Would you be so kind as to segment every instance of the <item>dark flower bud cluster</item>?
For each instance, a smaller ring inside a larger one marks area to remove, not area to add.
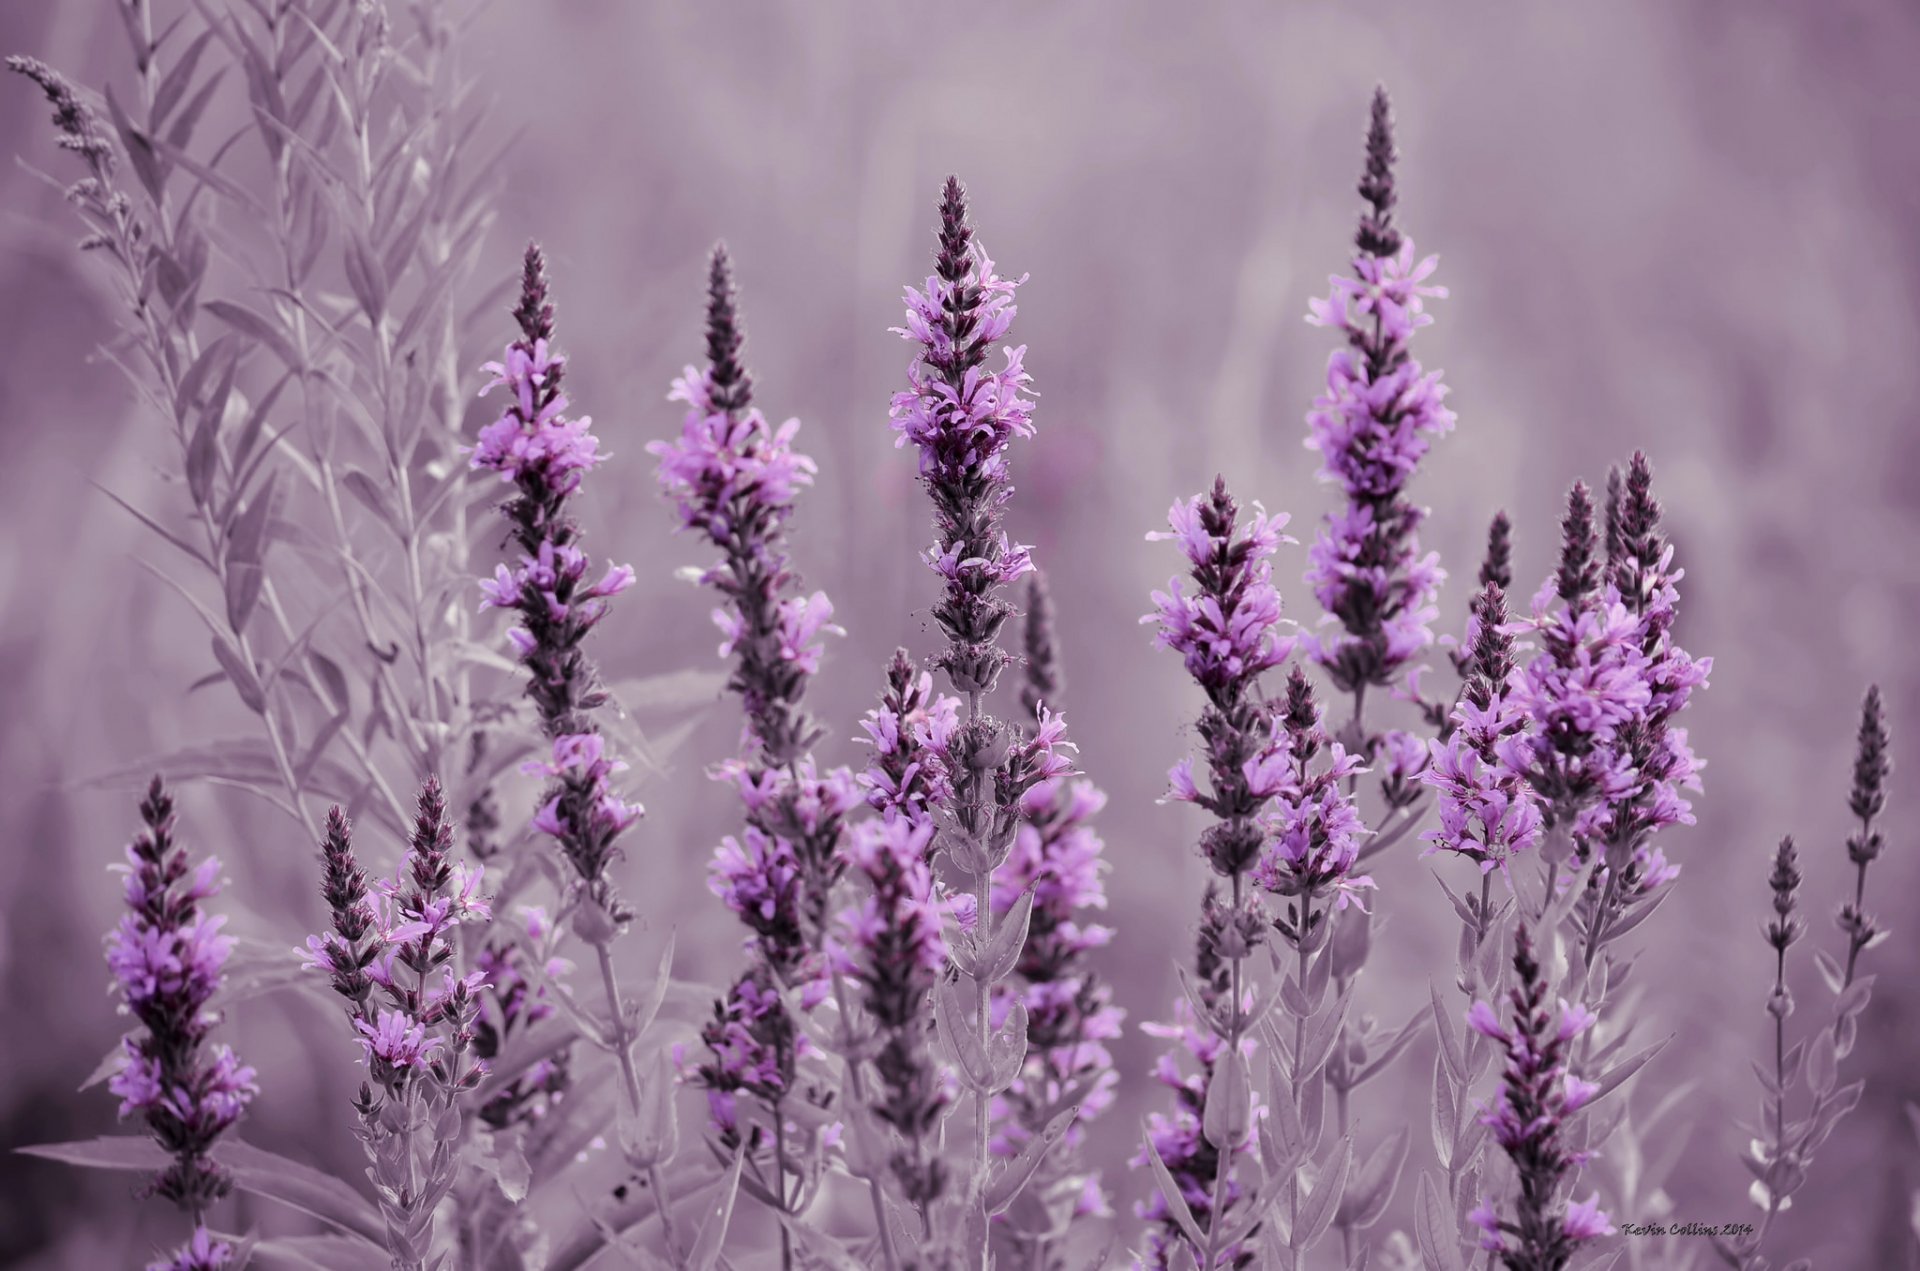
[[[1804,933],[1804,922],[1795,914],[1797,891],[1802,880],[1797,864],[1796,848],[1791,835],[1783,838],[1777,847],[1768,881],[1772,896],[1773,917],[1764,924],[1763,929],[1767,944],[1776,952],[1776,980],[1769,1001],[1769,1010],[1781,1019],[1791,1012],[1792,1004],[1785,980],[1785,957],[1788,949]]]
[[[1860,954],[1887,935],[1865,908],[1867,870],[1883,851],[1883,836],[1877,821],[1885,805],[1886,782],[1892,771],[1888,734],[1878,685],[1870,687],[1863,701],[1848,808],[1860,823],[1847,839],[1847,855],[1857,869],[1855,897],[1841,906],[1835,919],[1847,941],[1846,980],[1851,983]]]
[[[1481,1247],[1493,1253],[1507,1271],[1562,1271],[1580,1245],[1615,1231],[1608,1217],[1598,1206],[1598,1196],[1571,1203],[1560,1193],[1584,1157],[1568,1143],[1567,1119],[1593,1099],[1600,1087],[1573,1074],[1569,1062],[1572,1042],[1595,1022],[1585,1007],[1561,999],[1557,1015],[1548,1009],[1546,982],[1524,923],[1516,931],[1513,961],[1514,981],[1507,994],[1508,1022],[1486,1001],[1476,1002],[1467,1016],[1470,1027],[1502,1047],[1505,1063],[1494,1103],[1480,1117],[1511,1161],[1518,1178],[1511,1219],[1503,1218],[1496,1203],[1485,1199],[1468,1219],[1482,1230]]]
[[[126,849],[124,900],[127,912],[106,940],[106,957],[125,1010],[140,1026],[123,1039],[121,1064],[109,1080],[109,1091],[121,1098],[120,1116],[140,1115],[149,1133],[172,1160],[149,1184],[152,1192],[173,1201],[192,1216],[200,1239],[205,1210],[231,1189],[231,1176],[210,1158],[214,1144],[238,1119],[257,1091],[254,1069],[240,1063],[228,1046],[206,1044],[220,1018],[212,1005],[233,947],[233,939],[219,933],[225,917],[205,912],[202,903],[219,893],[219,862],[210,856],[196,867],[174,837],[174,802],[156,775],[139,807],[144,829]]]
[[[935,826],[900,817],[862,822],[853,833],[849,853],[854,867],[871,887],[863,902],[841,914],[837,933],[838,957],[862,991],[862,1000],[879,1038],[873,1065],[882,1086],[872,1110],[899,1134],[903,1144],[893,1155],[890,1166],[907,1199],[917,1207],[927,1207],[944,1192],[948,1174],[931,1141],[949,1099],[927,1050],[928,997],[949,959],[933,877],[927,862]]]

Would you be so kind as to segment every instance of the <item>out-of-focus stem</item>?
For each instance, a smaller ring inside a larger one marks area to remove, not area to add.
[[[1219,1234],[1225,1224],[1225,1212],[1233,1160],[1233,1144],[1216,1145],[1218,1160],[1208,1225],[1205,1255],[1201,1263],[1202,1271],[1211,1271],[1219,1253]],[[1239,1048],[1241,1027],[1242,975],[1242,952],[1236,945],[1229,959],[1229,999],[1226,1055],[1231,1063]],[[1231,876],[1232,909],[1237,922],[1242,902],[1242,873],[1234,872]]]
[[[638,1075],[633,1059],[628,1017],[610,950],[611,939],[594,940],[603,985],[612,1017],[609,1036],[605,1039],[617,1057],[622,1075],[623,1089],[628,1111],[637,1118],[641,1111],[641,1093]],[[661,1219],[663,1238],[671,1261],[676,1267],[682,1265],[682,1259],[671,1216],[671,1198],[665,1191],[664,1180],[655,1167],[649,1167],[648,1176]]]
[[[866,1178],[870,1198],[887,1271],[898,1271],[899,1262],[886,1212],[879,1179],[876,1174]],[[837,969],[831,972],[833,994],[839,1011],[843,1041],[851,1043],[850,1016],[844,977]],[[845,1057],[854,1098],[863,1110],[867,1107],[861,1058],[849,1052]]]

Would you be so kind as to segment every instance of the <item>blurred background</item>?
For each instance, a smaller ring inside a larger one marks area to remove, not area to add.
[[[1746,1057],[1765,1048],[1764,874],[1780,834],[1799,838],[1814,941],[1836,946],[1831,911],[1850,884],[1845,798],[1860,691],[1873,679],[1888,693],[1898,765],[1919,739],[1920,381],[1916,357],[1920,9],[1898,0],[1787,6],[1614,0],[1610,5],[1338,4],[981,3],[957,13],[850,1],[692,6],[550,0],[479,9],[465,56],[497,96],[496,127],[517,132],[488,261],[505,275],[530,236],[549,253],[575,397],[615,456],[590,483],[584,515],[594,550],[640,573],[595,647],[611,678],[714,664],[708,600],[671,576],[702,553],[672,535],[642,446],[679,428],[668,380],[699,353],[705,253],[724,236],[738,263],[758,397],[771,416],[797,415],[822,475],[797,519],[796,559],[850,631],[832,646],[813,704],[834,725],[822,757],[857,762],[856,725],[892,648],[931,649],[928,508],[886,424],[911,351],[892,335],[901,285],[929,272],[936,185],[951,170],[968,182],[982,239],[1005,273],[1031,272],[1016,327],[1039,391],[1038,438],[1018,448],[1012,527],[1052,576],[1068,680],[1063,703],[1086,771],[1108,790],[1109,922],[1124,933],[1102,964],[1133,1021],[1165,1017],[1204,883],[1188,810],[1156,806],[1198,696],[1137,622],[1176,556],[1143,540],[1171,503],[1224,473],[1240,496],[1291,513],[1303,541],[1333,500],[1300,442],[1331,342],[1301,316],[1347,259],[1368,94],[1383,81],[1398,109],[1402,224],[1451,290],[1417,349],[1450,384],[1459,430],[1436,447],[1414,490],[1434,511],[1424,535],[1451,569],[1442,629],[1457,629],[1489,515],[1512,513],[1523,596],[1548,572],[1564,489],[1645,447],[1685,571],[1681,640],[1716,664],[1687,721],[1709,768],[1697,823],[1667,840],[1685,877],[1642,938],[1645,1032],[1676,1039],[1638,1080],[1643,1098],[1695,1083],[1654,1140],[1683,1142],[1670,1218],[1707,1224],[1751,1220],[1737,1121],[1756,1114]],[[113,1099],[73,1089],[119,1033],[99,951],[119,890],[105,872],[134,826],[131,795],[85,779],[250,723],[229,693],[186,693],[211,662],[192,613],[134,563],[152,544],[89,481],[141,503],[167,501],[164,437],[96,347],[115,319],[58,194],[15,164],[0,165],[0,509],[0,1019],[0,1148],[111,1131]],[[1920,1095],[1920,986],[1884,973],[1848,1075],[1867,1078],[1866,1101],[1826,1147],[1777,1247],[1828,1268],[1893,1266],[1920,1168],[1901,1106]],[[704,863],[738,805],[697,777],[735,743],[738,713],[720,703],[636,792],[650,809],[622,867],[643,924],[626,948],[637,969],[676,925],[684,975],[730,975],[739,934],[703,886]],[[174,1232],[163,1206],[128,1203],[128,1179],[0,1156],[0,1264],[37,1269],[127,1266]],[[228,1032],[266,1077],[248,1137],[355,1174],[344,1100],[353,1053],[330,1013],[271,997],[235,1014]],[[188,840],[219,855],[253,911],[241,933],[293,944],[320,921],[308,843],[283,818],[235,793],[191,787],[182,800]],[[1409,844],[1375,869],[1383,929],[1365,1006],[1397,1025],[1450,967],[1454,922],[1430,871],[1461,881],[1461,862],[1420,862]],[[108,0],[14,0],[0,8],[0,50],[33,53],[93,85],[129,72]],[[1913,965],[1916,805],[1898,776],[1873,899],[1893,938],[1868,956],[1883,973]],[[1117,1053],[1127,1092],[1094,1136],[1125,1215],[1141,1189],[1122,1163],[1161,1093],[1148,1078],[1154,1045],[1130,1029]],[[1431,1039],[1358,1106],[1361,1136],[1425,1119]],[[42,101],[18,81],[0,85],[0,152],[55,169]],[[1280,570],[1293,617],[1312,621],[1303,548],[1286,549]],[[1404,1227],[1409,1182],[1388,1219]],[[1432,1161],[1419,1132],[1410,1170]]]

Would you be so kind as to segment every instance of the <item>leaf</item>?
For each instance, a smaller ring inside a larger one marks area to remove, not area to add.
[[[27,1146],[15,1149],[23,1154],[88,1168],[140,1171],[157,1171],[166,1167],[172,1158],[154,1141],[144,1136],[114,1135],[87,1140]]]
[[[308,664],[312,668],[334,705],[343,711],[350,709],[350,695],[346,678],[338,664],[323,654],[310,650],[307,655]]]
[[[1012,972],[1026,944],[1035,892],[1030,888],[1023,892],[1002,920],[980,957],[974,978],[988,985],[998,984]]]
[[[1427,1012],[1418,1012],[1398,1032],[1382,1052],[1367,1064],[1352,1080],[1352,1087],[1358,1087],[1376,1076],[1394,1061],[1423,1031],[1428,1020]]]
[[[1669,1044],[1673,1038],[1671,1034],[1666,1038],[1651,1044],[1611,1068],[1597,1080],[1598,1089],[1590,1102],[1596,1102],[1629,1079],[1642,1067]]]
[[[170,531],[106,487],[89,479],[89,483],[154,533],[199,563],[211,569],[211,561],[201,549]]]
[[[676,931],[670,930],[654,976],[639,996],[627,1004],[631,1036],[636,1038],[645,1033],[657,1015],[671,982],[671,970],[675,949]]]
[[[243,305],[223,299],[206,301],[203,307],[242,333],[268,346],[287,367],[295,369],[300,367],[301,361],[291,339],[277,320],[269,318]]]
[[[1458,1113],[1452,1085],[1443,1060],[1436,1056],[1430,1108],[1430,1130],[1437,1157],[1442,1167],[1451,1168],[1458,1129]]]
[[[1823,949],[1815,949],[1814,954],[1815,962],[1830,991],[1837,995],[1846,987],[1844,975],[1837,961]]]
[[[1186,1200],[1164,1162],[1149,1130],[1143,1124],[1143,1132],[1148,1150],[1148,1161],[1163,1200],[1172,1216],[1193,1247],[1205,1248],[1205,1239]]]
[[[1009,1162],[988,1187],[985,1199],[986,1211],[991,1215],[1003,1214],[1021,1193],[1050,1150],[1065,1134],[1081,1110],[1077,1105],[1055,1114],[1036,1136],[1030,1139],[1015,1158]]]
[[[216,36],[216,31],[211,28],[204,31],[175,58],[174,63],[155,91],[150,114],[151,123],[157,129],[162,127],[169,112],[191,85],[192,75],[206,46]]]
[[[265,483],[234,520],[226,550],[226,601],[228,618],[235,635],[241,634],[258,600],[264,581],[264,556],[268,543],[266,532],[274,497],[278,472],[269,475]]]
[[[350,720],[349,712],[342,710],[331,716],[316,733],[309,745],[307,751],[295,767],[295,783],[301,788],[305,788],[314,768],[324,755],[328,747]]]
[[[1389,1205],[1410,1146],[1410,1129],[1402,1124],[1371,1153],[1357,1171],[1341,1201],[1336,1219],[1341,1226],[1363,1229],[1378,1221]]]
[[[184,461],[185,473],[190,495],[196,507],[205,508],[211,497],[213,481],[218,455],[217,435],[221,417],[214,410],[203,411],[188,444]]]
[[[1293,1246],[1303,1251],[1312,1247],[1332,1223],[1344,1191],[1352,1156],[1352,1142],[1350,1137],[1342,1138],[1333,1158],[1324,1168],[1295,1226]]]
[[[1020,1075],[1028,1053],[1028,1013],[1025,1004],[1016,998],[1012,1003],[1003,1027],[989,1035],[987,1049],[989,1094],[997,1094],[1009,1088]]]
[[[1808,1086],[1816,1096],[1823,1096],[1833,1089],[1838,1071],[1836,1039],[1831,1031],[1823,1028],[1808,1043],[1806,1066]]]
[[[1206,1140],[1221,1152],[1228,1152],[1244,1140],[1253,1118],[1253,1095],[1247,1059],[1237,1046],[1226,1051],[1208,1086],[1203,1109],[1202,1128]]]
[[[77,1088],[77,1092],[83,1092],[107,1080],[120,1070],[126,1061],[127,1055],[123,1038],[121,1042],[116,1042]]]
[[[684,669],[652,676],[623,679],[608,686],[608,695],[617,706],[628,713],[684,711],[700,709],[714,705],[724,691],[729,677],[729,672],[703,669]]]
[[[801,1221],[790,1214],[776,1212],[776,1218],[790,1235],[795,1248],[801,1255],[802,1265],[815,1266],[831,1271],[865,1271],[867,1264],[860,1261],[838,1240],[809,1223]]]
[[[153,756],[85,778],[81,784],[92,786],[119,786],[131,782],[142,788],[157,771],[171,783],[196,779],[223,781],[242,788],[272,789],[281,785],[280,775],[264,740],[256,736],[217,740]],[[329,797],[343,798],[355,788],[357,782],[336,762],[324,760],[315,769],[313,790]]]
[[[1843,1019],[1859,1014],[1868,1004],[1876,976],[1866,975],[1858,978],[1841,992],[1834,1005],[1835,1014]]]
[[[342,472],[341,483],[360,502],[377,516],[384,525],[397,536],[401,533],[398,520],[392,506],[385,493],[369,475],[359,468],[349,467]]]
[[[237,1140],[224,1140],[213,1149],[212,1157],[230,1171],[237,1187],[265,1198],[272,1199],[320,1219],[348,1234],[361,1236],[384,1248],[385,1226],[371,1203],[343,1181],[304,1164]]]
[[[1414,1220],[1415,1234],[1427,1271],[1467,1271],[1459,1249],[1459,1235],[1455,1226],[1452,1208],[1444,1200],[1429,1173],[1423,1172],[1417,1190]]]
[[[154,147],[146,135],[135,128],[119,104],[110,84],[104,88],[104,97],[111,120],[122,143],[122,148],[142,185],[157,204],[162,202],[165,174],[161,167]]]
[[[1467,1078],[1466,1060],[1459,1036],[1455,1031],[1450,1014],[1443,1005],[1437,988],[1430,982],[1431,1009],[1440,1043],[1440,1056],[1456,1084],[1464,1084]]]
[[[345,270],[349,286],[371,324],[378,326],[383,315],[386,301],[386,278],[379,261],[362,235],[356,230],[350,232],[344,258]]]
[[[254,1248],[252,1261],[246,1264],[248,1271],[321,1271],[388,1271],[392,1264],[391,1255],[359,1239],[335,1235],[277,1236],[263,1240]]]
[[[290,989],[307,991],[318,1000],[333,1006],[339,1002],[323,976],[307,968],[299,953],[292,948],[271,942],[243,936],[236,937],[219,997],[220,1002],[230,1004]]]
[[[744,1143],[736,1152],[717,1201],[712,1203],[707,1220],[702,1225],[689,1256],[688,1265],[694,1271],[712,1271],[720,1256],[730,1223],[746,1154]]]
[[[265,707],[264,691],[252,669],[228,640],[216,634],[211,641],[213,655],[245,705],[256,715],[264,715]]]

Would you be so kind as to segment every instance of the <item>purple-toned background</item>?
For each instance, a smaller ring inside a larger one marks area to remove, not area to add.
[[[939,17],[927,6],[838,3],[687,6],[599,0],[503,0],[478,16],[469,55],[498,93],[498,126],[520,129],[489,261],[504,274],[529,235],[549,249],[575,393],[614,453],[585,502],[595,552],[635,563],[641,583],[595,640],[612,677],[713,663],[707,600],[670,576],[699,553],[669,534],[642,445],[678,427],[667,380],[697,353],[703,258],[720,235],[738,260],[758,393],[771,414],[797,414],[823,475],[799,517],[796,557],[851,631],[832,647],[816,703],[837,725],[824,757],[851,760],[854,723],[895,643],[928,649],[927,509],[885,424],[909,351],[892,335],[901,284],[927,273],[936,181],[951,169],[969,182],[986,247],[1025,286],[1018,328],[1040,391],[1039,438],[1017,451],[1014,527],[1053,576],[1069,680],[1064,704],[1088,771],[1108,790],[1111,920],[1124,934],[1103,964],[1136,1021],[1165,1011],[1203,877],[1184,812],[1155,805],[1197,702],[1136,621],[1175,559],[1142,535],[1216,471],[1305,530],[1331,504],[1300,441],[1330,343],[1300,315],[1346,257],[1367,94],[1378,79],[1394,91],[1401,126],[1402,222],[1451,287],[1421,357],[1446,371],[1461,422],[1424,468],[1414,493],[1435,510],[1426,535],[1457,575],[1443,601],[1454,628],[1488,515],[1505,506],[1517,521],[1518,583],[1528,593],[1547,569],[1564,486],[1648,448],[1685,569],[1683,640],[1716,664],[1689,723],[1710,768],[1698,826],[1671,836],[1683,883],[1645,933],[1643,1027],[1678,1037],[1639,1082],[1696,1089],[1655,1139],[1685,1138],[1674,1217],[1710,1223],[1749,1219],[1735,1120],[1755,1107],[1746,1057],[1763,1045],[1765,855],[1783,831],[1800,836],[1815,938],[1827,943],[1846,868],[1844,793],[1859,691],[1877,677],[1889,696],[1898,762],[1920,738],[1918,341],[1920,10],[1894,0],[1780,6],[1646,0],[1587,5],[979,3]],[[164,502],[165,438],[94,348],[113,318],[56,194],[10,164],[0,169],[0,507],[0,824],[0,1148],[110,1130],[112,1099],[72,1091],[117,1033],[97,944],[116,901],[106,870],[132,826],[132,799],[84,780],[187,741],[248,731],[242,709],[219,691],[186,695],[209,661],[192,614],[135,565],[153,544],[88,483]],[[1883,974],[1851,1072],[1869,1080],[1865,1103],[1825,1150],[1778,1246],[1832,1268],[1892,1266],[1920,1169],[1900,1106],[1920,1094],[1915,985],[1915,803],[1898,777],[1874,900],[1895,937],[1868,956]],[[732,746],[738,717],[722,707],[637,792],[650,808],[623,869],[646,923],[625,948],[638,967],[677,923],[684,974],[726,975],[737,934],[701,883],[705,858],[738,809],[697,775]],[[126,1265],[169,1232],[159,1206],[130,1203],[125,1182],[8,1156],[0,1165],[0,1261],[33,1268]],[[249,1136],[354,1171],[342,1097],[352,1053],[334,1022],[304,1003],[264,1001],[236,1014],[234,1040],[265,1074]],[[259,920],[244,932],[293,943],[315,922],[310,843],[245,796],[194,788],[183,799],[190,839],[218,853]],[[1444,898],[1408,847],[1376,870],[1387,928],[1365,991],[1378,1014],[1404,1018],[1452,955]],[[127,68],[108,0],[16,0],[0,9],[0,41],[96,83]],[[1129,1204],[1138,1181],[1119,1165],[1155,1099],[1142,1038],[1119,1050],[1128,1092],[1095,1143]],[[41,103],[24,83],[0,84],[0,152],[53,165]],[[1360,1116],[1361,1133],[1424,1114],[1429,1041]],[[1281,558],[1292,615],[1313,617],[1295,547]]]

